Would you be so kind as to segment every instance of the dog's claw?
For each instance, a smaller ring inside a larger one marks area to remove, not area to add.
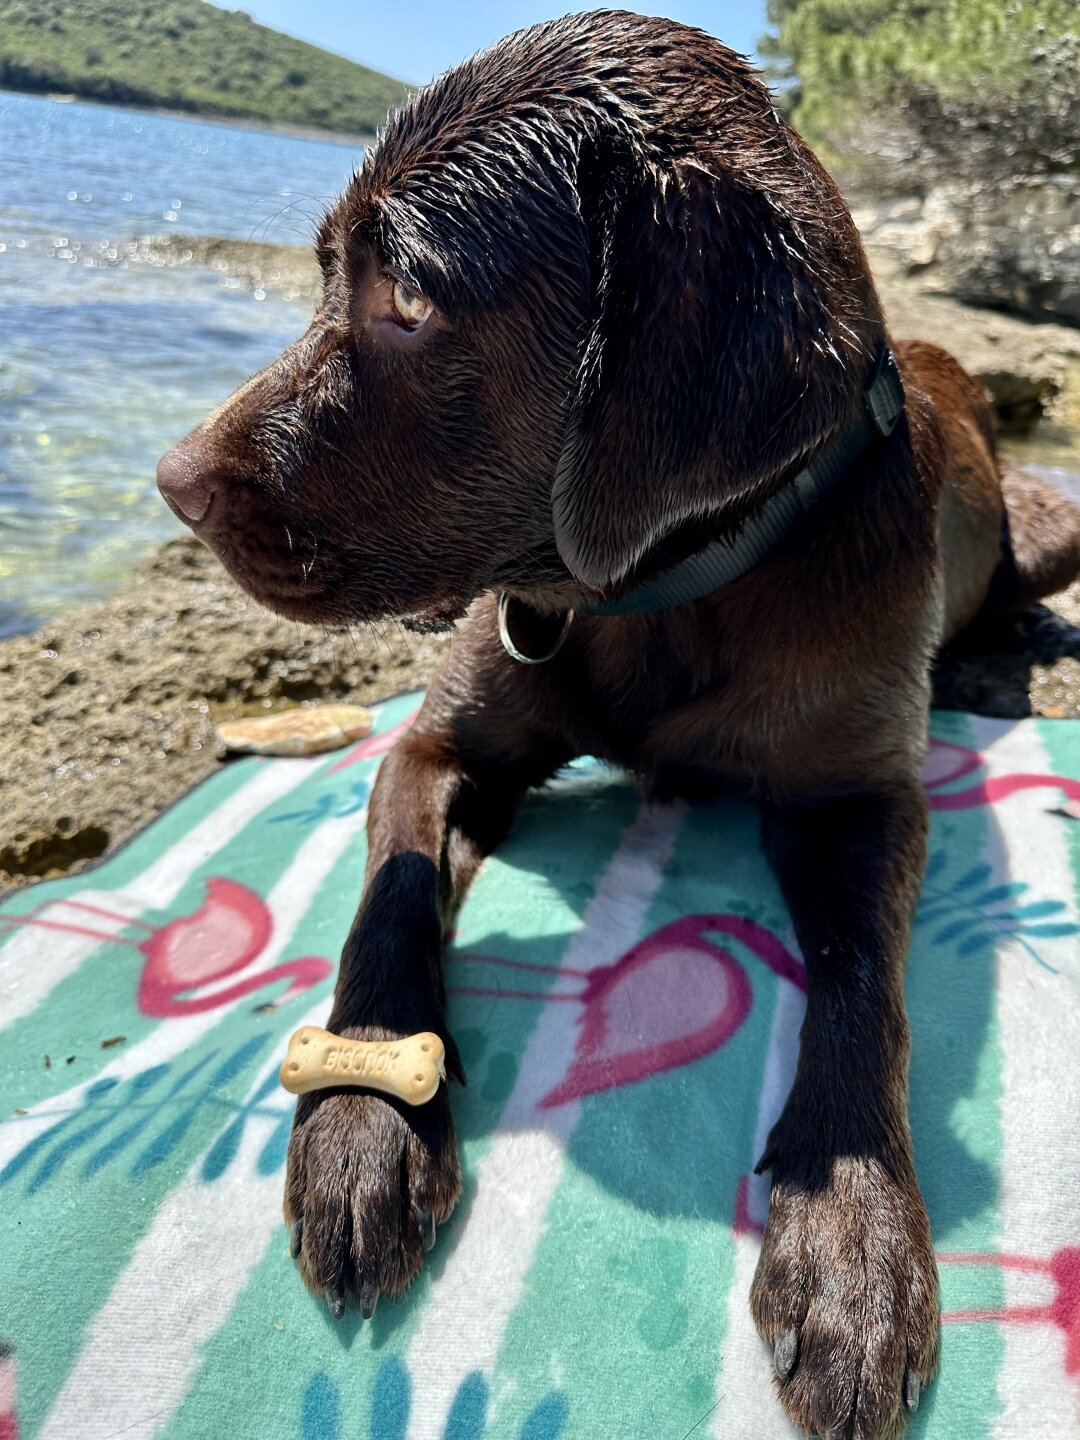
[[[762,1175],[772,1170],[775,1164],[776,1158],[776,1151],[770,1140],[754,1167],[753,1173],[756,1175]]]
[[[326,1302],[331,1315],[336,1320],[341,1320],[345,1311],[345,1300],[341,1292],[335,1288],[328,1288],[325,1292]]]
[[[908,1370],[905,1375],[903,1390],[903,1400],[908,1411],[914,1413],[918,1408],[921,1392],[921,1387],[918,1375],[913,1370]]]
[[[361,1287],[359,1294],[361,1312],[364,1320],[370,1320],[375,1312],[380,1293],[379,1286],[366,1281]]]
[[[784,1382],[789,1378],[795,1367],[797,1356],[797,1341],[796,1332],[792,1329],[784,1329],[779,1332],[774,1347],[774,1368],[779,1379]]]
[[[417,1212],[417,1222],[421,1236],[424,1250],[429,1251],[434,1247],[436,1236],[436,1228],[434,1216],[430,1211]]]
[[[298,1258],[301,1250],[303,1225],[302,1220],[298,1219],[291,1228],[289,1245],[290,1255],[293,1260]]]

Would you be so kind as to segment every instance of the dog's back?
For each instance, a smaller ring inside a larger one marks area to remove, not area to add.
[[[1007,614],[1066,587],[1080,574],[1080,495],[1071,496],[1044,479],[1007,462],[997,453],[995,416],[983,387],[944,349],[922,341],[904,341],[894,346],[905,380],[916,460],[940,478],[939,537],[943,585],[942,641],[946,641],[979,616]]]

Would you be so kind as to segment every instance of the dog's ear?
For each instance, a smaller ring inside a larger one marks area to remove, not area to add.
[[[742,187],[730,173],[713,174],[691,163],[661,170],[625,149],[620,153],[594,151],[582,159],[578,177],[579,203],[589,242],[592,298],[552,493],[555,539],[564,562],[575,577],[600,591],[623,578],[659,539],[684,523],[747,497],[814,446],[836,423],[834,400],[842,405],[851,385],[829,336],[837,330],[804,239],[766,197]]]

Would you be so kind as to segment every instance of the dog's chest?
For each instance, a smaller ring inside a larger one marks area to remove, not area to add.
[[[660,799],[680,795],[701,797],[760,780],[770,770],[770,735],[773,729],[766,714],[754,718],[728,686],[650,712],[629,712],[623,707],[613,707],[604,730],[601,754],[638,775],[648,792]]]
[[[734,758],[730,721],[724,727],[722,715],[730,714],[739,683],[716,649],[703,665],[700,654],[690,664],[672,648],[664,653],[655,650],[614,673],[601,668],[590,687],[587,727],[591,734],[581,738],[594,753],[641,775],[649,788],[656,773],[682,771],[699,777],[726,775]]]
[[[782,653],[783,645],[747,646],[719,633],[705,655],[699,647],[687,658],[676,645],[653,651],[616,675],[600,670],[591,686],[588,734],[580,736],[580,747],[638,774],[648,794],[661,798],[682,795],[700,799],[732,788],[789,788],[792,771],[807,775],[842,770],[861,745],[855,732],[863,728],[863,720],[842,702],[844,688],[836,672]]]

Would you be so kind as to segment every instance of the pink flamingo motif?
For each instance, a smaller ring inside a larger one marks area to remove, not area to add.
[[[221,876],[206,880],[206,899],[193,914],[173,919],[158,930],[143,921],[76,900],[52,901],[48,916],[40,913],[42,906],[21,916],[0,916],[0,927],[31,926],[35,928],[79,934],[109,942],[134,946],[147,957],[138,985],[137,1002],[142,1013],[160,1019],[205,1012],[229,1003],[289,975],[293,982],[281,1000],[288,999],[322,981],[333,968],[328,960],[318,957],[304,957],[244,978],[225,989],[198,996],[185,996],[183,992],[218,982],[251,965],[269,942],[273,920],[263,900],[247,887]],[[386,732],[368,737],[353,746],[330,773],[387,752],[415,721],[416,711]],[[90,928],[94,917],[148,932],[141,941]],[[52,918],[59,907],[76,914],[70,920]]]
[[[1080,780],[1050,774],[1021,772],[978,780],[968,788],[941,793],[941,787],[949,785],[979,770],[983,764],[982,756],[977,751],[950,743],[932,739],[922,777],[924,788],[928,790],[930,809],[951,810],[995,803],[1021,790],[1048,788],[1062,790],[1071,801],[1080,801]]]
[[[194,997],[183,993],[218,982],[246,968],[264,951],[272,935],[273,920],[265,901],[246,886],[221,876],[207,879],[203,904],[189,915],[178,917],[159,927],[84,902],[65,900],[53,902],[48,918],[36,910],[19,917],[0,917],[0,924],[79,934],[111,943],[133,946],[146,957],[136,993],[140,1012],[159,1019],[206,1012],[229,1003],[288,976],[293,980],[282,1001],[318,984],[333,969],[328,959],[306,956],[239,979],[233,985]],[[138,940],[92,928],[91,924],[51,918],[60,906],[78,916],[96,917],[147,931],[145,938]]]
[[[5,1342],[0,1340],[0,1440],[18,1440],[19,1426],[16,1404],[17,1394],[17,1384],[14,1348]]]
[[[1063,1332],[1065,1339],[1064,1367],[1066,1374],[1080,1376],[1080,1246],[1067,1246],[1056,1251],[1049,1259],[1001,1254],[938,1254],[939,1264],[985,1266],[1048,1276],[1054,1285],[1054,1295],[1048,1303],[1037,1305],[1020,1305],[998,1308],[975,1308],[944,1313],[942,1323],[1000,1322],[1054,1324]]]
[[[700,914],[678,918],[646,937],[611,965],[585,972],[472,955],[451,958],[551,974],[582,982],[577,994],[531,992],[467,986],[450,987],[453,994],[570,1002],[582,1005],[574,1060],[559,1083],[539,1101],[539,1108],[551,1108],[636,1082],[701,1058],[727,1042],[744,1022],[751,1005],[751,985],[744,966],[709,936],[719,934],[737,941],[782,977],[802,989],[805,985],[803,966],[771,931],[743,917],[729,914]]]
[[[457,987],[455,994],[576,1003],[582,1006],[575,1058],[560,1082],[539,1102],[539,1108],[550,1108],[631,1083],[696,1060],[723,1045],[738,1030],[749,1010],[752,992],[743,966],[707,935],[709,931],[734,938],[796,987],[805,988],[804,968],[770,931],[734,915],[699,915],[680,918],[645,938],[611,966],[585,972],[481,956],[455,957],[513,969],[551,974],[581,983],[577,993],[493,989],[473,986]],[[985,779],[963,790],[940,791],[980,769],[984,760],[975,750],[932,739],[923,777],[932,808],[946,810],[989,804],[1022,789],[1055,787],[1080,800],[1080,781],[1048,774],[1016,774]],[[411,716],[385,735],[362,740],[336,769],[388,749],[416,718]]]

